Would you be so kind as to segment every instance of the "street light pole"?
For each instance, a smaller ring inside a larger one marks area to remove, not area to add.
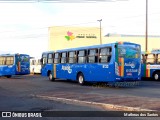
[[[100,44],[102,44],[102,40],[101,33],[101,23],[102,19],[98,20],[96,20],[100,22]]]
[[[145,49],[147,52],[148,48],[148,0],[146,0],[146,29],[145,42]]]

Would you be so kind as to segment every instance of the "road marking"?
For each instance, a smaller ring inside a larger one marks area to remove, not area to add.
[[[32,94],[33,97],[41,98],[42,99],[49,100],[58,101],[65,102],[74,103],[72,102],[76,103],[85,104],[91,105],[95,105],[100,106],[106,109],[116,110],[121,111],[155,111],[157,110],[146,109],[142,109],[138,107],[133,107],[123,106],[111,104],[108,104],[96,102],[86,101],[82,101],[74,99],[61,98],[48,96],[40,95],[34,95]]]

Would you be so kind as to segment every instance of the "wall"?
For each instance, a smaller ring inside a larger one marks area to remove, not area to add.
[[[54,26],[49,28],[49,43],[48,50],[55,50],[62,49],[79,47],[84,46],[96,45],[100,44],[100,29],[97,27],[76,27],[58,26]],[[124,41],[136,43],[141,44],[142,51],[145,51],[145,38],[144,36],[140,36],[132,35],[134,36],[125,35],[127,36],[115,35],[117,36],[112,36],[102,37],[102,43],[112,43],[118,41]],[[150,37],[148,37],[148,50],[151,50],[155,48],[160,48],[160,37],[154,36]],[[71,36],[69,41],[69,38],[67,32],[69,31],[70,33],[69,33]],[[95,37],[93,38],[86,38],[88,36]],[[71,32],[72,33],[74,34],[71,35]],[[80,38],[80,37],[84,37],[84,38]]]
[[[100,43],[99,39],[100,39],[99,28],[95,27],[59,27],[53,26],[55,27],[50,27],[49,30],[49,50],[55,50],[68,48],[72,48],[84,46],[96,45]],[[67,33],[68,31],[73,33],[71,39],[69,40],[67,39],[68,34]],[[92,37],[93,38],[88,38],[88,37]],[[80,38],[83,37],[85,38]]]

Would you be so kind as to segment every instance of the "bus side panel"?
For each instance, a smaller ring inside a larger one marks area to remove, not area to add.
[[[150,73],[149,71],[150,75],[149,77],[152,78],[153,77],[153,73],[157,70],[155,69],[150,69]]]
[[[85,76],[89,73],[87,73],[87,69],[84,68],[85,65],[77,64],[57,64],[56,67],[56,78],[67,79],[76,80],[77,78],[77,76],[78,72],[82,72],[85,77],[87,77]]]
[[[41,73],[41,65],[35,65],[34,69],[34,73]]]
[[[146,77],[146,64],[141,64],[141,77]]]
[[[42,66],[41,71],[41,75],[44,76],[48,76],[48,71],[53,71],[53,65],[51,64],[44,64],[46,65]]]
[[[34,74],[35,69],[35,65],[30,65],[30,73]]]
[[[11,65],[7,66],[8,65],[4,65],[0,66],[0,76],[10,75],[14,75],[15,73],[15,65]]]
[[[87,81],[94,82],[99,82],[97,81],[101,82],[114,81],[115,77],[114,76],[114,64],[109,65],[107,64],[80,64],[76,65],[72,64],[71,65],[67,64],[57,64],[56,67],[56,78],[68,79],[75,80],[76,80],[76,79],[78,72],[82,72],[84,76],[86,82]]]
[[[159,71],[159,65],[155,64],[147,64],[145,69],[145,66],[143,69],[144,72],[142,72],[146,74],[142,77],[145,77],[152,78],[155,71]]]
[[[75,65],[73,64],[57,64],[56,67],[56,78],[67,79],[76,80],[76,76],[75,78],[76,75],[76,72]]]
[[[142,64],[141,69],[141,77],[145,77],[149,78],[152,77],[153,73],[157,70],[151,67],[153,66],[149,64],[145,65],[147,64]]]
[[[103,64],[99,63],[101,64],[88,64],[86,70],[85,68],[86,72],[84,73],[85,77],[85,80],[88,81],[99,82],[103,82],[114,81],[115,78],[114,75],[115,77],[114,73],[115,75],[114,68],[114,64]]]

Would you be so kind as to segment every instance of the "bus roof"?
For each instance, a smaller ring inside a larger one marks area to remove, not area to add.
[[[151,52],[155,54],[159,54],[160,53],[160,49],[153,49]]]
[[[154,50],[150,51],[143,51],[140,53],[145,54],[160,54],[160,50]]]
[[[51,50],[53,51],[46,51],[41,54],[52,53],[55,51]]]
[[[94,48],[92,49],[97,48],[99,48],[97,47],[101,48],[109,46],[112,46],[116,44],[116,43],[121,44],[132,45],[139,45],[139,44],[128,42],[115,42],[115,43],[111,43],[99,45],[87,46],[74,48],[62,49],[61,50],[49,51],[43,52],[43,54],[48,53],[58,52],[69,51],[73,51],[85,49],[87,48],[91,49]]]
[[[14,56],[19,54],[20,55],[30,56],[27,54],[22,54],[16,53],[14,54],[0,54],[0,56]]]
[[[100,47],[102,48],[108,46],[112,46],[114,44],[104,44],[102,45],[87,46],[74,48],[64,49],[60,50],[56,50],[55,52],[59,52],[68,51],[73,51],[87,49],[85,48],[94,49]]]

